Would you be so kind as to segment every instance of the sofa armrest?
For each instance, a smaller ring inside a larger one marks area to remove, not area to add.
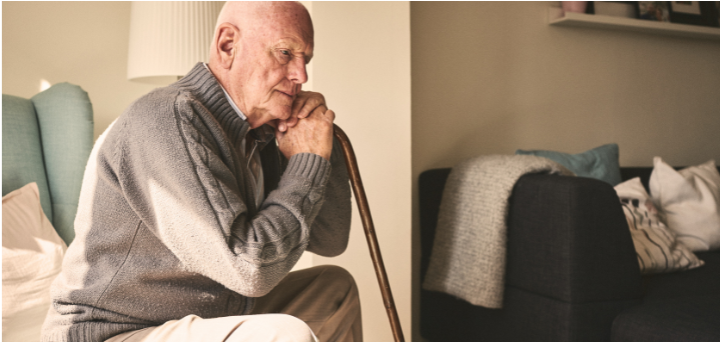
[[[508,218],[508,253],[506,282],[508,287],[514,287],[543,296],[570,303],[586,303],[637,299],[641,298],[641,277],[631,236],[618,198],[612,186],[602,181],[586,178],[541,174],[530,174],[522,177],[516,184],[511,197]]]
[[[523,176],[516,184],[510,200],[508,218],[508,248],[506,282],[503,310],[489,309],[473,305],[444,293],[420,289],[420,326],[424,339],[443,341],[610,341],[612,322],[619,313],[641,301],[641,278],[632,240],[616,193],[609,184],[591,179],[540,174]],[[426,170],[419,176],[419,191],[421,246],[421,279],[426,272],[433,243],[441,198],[450,168]]]

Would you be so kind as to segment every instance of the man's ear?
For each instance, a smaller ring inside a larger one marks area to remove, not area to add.
[[[240,35],[239,29],[235,26],[229,23],[223,23],[218,26],[218,34],[216,38],[217,56],[218,54],[220,65],[225,69],[229,69],[232,65],[237,52],[236,45],[239,41]]]

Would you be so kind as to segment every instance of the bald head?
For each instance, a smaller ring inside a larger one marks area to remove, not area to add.
[[[313,28],[309,14],[303,5],[297,2],[234,2],[228,1],[219,15],[210,51],[209,68],[247,118],[252,127],[257,127],[273,119],[286,119],[290,114],[292,103],[302,84],[307,81],[305,66],[313,55]]]
[[[224,23],[230,23],[234,25],[244,32],[252,33],[262,29],[265,26],[275,23],[290,25],[295,24],[305,24],[309,30],[305,32],[306,38],[312,40],[313,32],[312,23],[308,12],[304,6],[298,2],[270,2],[262,1],[258,2],[234,1],[227,1],[219,14],[216,26],[216,35],[218,26]]]

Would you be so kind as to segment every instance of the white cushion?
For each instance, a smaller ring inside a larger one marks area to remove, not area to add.
[[[659,220],[657,211],[639,178],[633,178],[614,187],[622,204],[636,251],[641,271],[644,274],[671,272],[695,268],[704,264],[690,249],[676,239],[676,235],[668,229],[664,223]]]
[[[39,341],[41,327],[46,316],[51,302],[50,295],[50,285],[60,271],[62,261],[66,246],[42,211],[37,184],[31,183],[2,197],[2,341]]]
[[[677,233],[678,239],[693,251],[706,251],[720,248],[720,176],[713,160],[700,165],[686,168],[678,172],[663,161],[658,157],[654,158],[654,167],[649,184],[653,201],[661,210],[661,217],[670,229]]]

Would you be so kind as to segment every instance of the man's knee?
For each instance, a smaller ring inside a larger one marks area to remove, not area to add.
[[[348,271],[341,267],[333,265],[323,265],[316,268],[324,268],[320,276],[324,284],[332,285],[341,289],[345,289],[349,292],[357,292],[357,287],[355,281],[353,277]]]
[[[243,321],[227,339],[228,342],[259,341],[294,342],[314,342],[318,340],[308,325],[301,320],[293,316],[284,314],[263,314],[259,315],[252,315],[250,319]]]

